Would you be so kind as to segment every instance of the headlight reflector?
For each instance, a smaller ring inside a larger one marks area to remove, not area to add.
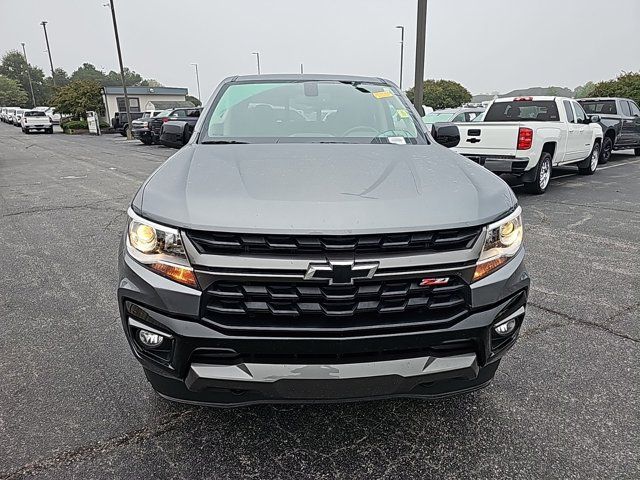
[[[501,267],[508,262],[509,259],[516,255],[522,245],[523,237],[523,227],[521,213],[521,207],[518,206],[516,210],[508,216],[488,226],[484,245],[474,273],[473,281],[478,281]]]
[[[129,222],[127,232],[126,244],[128,253],[137,261],[158,273],[177,282],[195,288],[199,287],[196,278],[185,252],[179,230],[160,225],[140,217],[131,208],[128,210]]]

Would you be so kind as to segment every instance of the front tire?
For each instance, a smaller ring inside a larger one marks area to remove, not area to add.
[[[640,156],[640,148],[635,148],[634,150],[634,154],[637,156]]]
[[[536,167],[536,172],[534,181],[525,183],[524,186],[526,192],[534,194],[544,194],[550,182],[552,170],[552,158],[550,154],[544,151]]]
[[[600,143],[595,143],[590,155],[584,162],[588,164],[585,166],[581,163],[578,168],[581,175],[593,175],[597,169],[599,163],[600,153]]]
[[[613,140],[609,137],[605,137],[603,141],[602,148],[600,152],[599,164],[603,165],[608,163],[609,159],[610,159],[613,148]]]

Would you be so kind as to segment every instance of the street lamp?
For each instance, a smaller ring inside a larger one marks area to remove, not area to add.
[[[404,36],[405,28],[403,25],[399,25],[394,28],[399,29],[400,29],[401,33],[401,37],[400,46],[401,46],[400,53],[400,67],[399,84],[401,91],[402,89],[403,77],[403,68],[404,46]]]
[[[131,125],[131,115],[124,70],[118,32],[116,16],[114,4],[114,0],[110,0],[109,4],[110,6],[112,16],[114,31],[121,76],[122,83],[125,102],[125,107],[126,111],[128,128],[126,130],[128,140],[132,140]]]
[[[36,103],[35,98],[32,81],[30,73],[29,65],[26,53],[25,44],[24,42],[21,42],[22,50],[23,48],[23,53],[26,64],[26,70],[30,87],[31,94],[33,106],[34,109],[36,107]]]
[[[251,54],[256,56],[257,64],[257,72],[259,76],[261,74],[260,61],[260,53],[258,52],[251,52],[253,53]]]
[[[43,26],[48,55],[50,63],[51,72],[53,85],[54,87],[56,86],[55,77],[54,67],[53,65],[51,51],[48,38],[47,32],[46,25],[48,22],[43,20],[43,21],[39,24]]]
[[[417,11],[416,47],[415,75],[414,82],[414,105],[420,114],[424,114],[422,104],[423,100],[424,78],[425,55],[426,45],[426,33],[427,11],[427,0],[418,0]]]
[[[195,67],[195,71],[197,83],[198,96],[198,100],[202,103],[200,88],[199,76],[198,65],[197,63],[191,63],[191,65]]]

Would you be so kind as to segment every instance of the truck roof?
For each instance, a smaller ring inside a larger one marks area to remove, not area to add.
[[[517,96],[515,97],[505,97],[499,98],[495,100],[496,103],[509,102],[513,101],[517,99],[526,99],[530,101],[553,101],[557,99],[562,100],[573,100],[567,97],[551,96]]]
[[[388,79],[376,77],[357,76],[345,75],[321,74],[262,74],[260,75],[241,75],[230,78],[234,81],[275,81],[279,80],[284,81],[328,81],[351,82],[355,82],[396,85]]]

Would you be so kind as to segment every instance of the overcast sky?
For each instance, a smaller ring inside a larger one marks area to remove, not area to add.
[[[398,82],[400,49],[398,24],[406,26],[404,88],[413,84],[416,0],[115,0],[125,65],[148,78],[154,78],[167,86],[187,86],[192,94],[196,92],[195,74],[191,62],[199,63],[202,94],[207,97],[222,78],[235,74],[255,73],[254,51],[261,52],[262,73],[298,72],[302,62],[306,73],[337,73],[382,76]],[[428,11],[426,77],[452,79],[460,82],[475,94],[534,86],[565,86],[573,88],[586,82],[613,78],[622,71],[640,71],[640,0],[429,0]],[[71,72],[85,61],[107,71],[118,67],[110,14],[105,0],[42,0],[22,1],[0,0],[0,55],[26,42],[29,61],[49,71],[41,20],[47,20],[54,65]]]

